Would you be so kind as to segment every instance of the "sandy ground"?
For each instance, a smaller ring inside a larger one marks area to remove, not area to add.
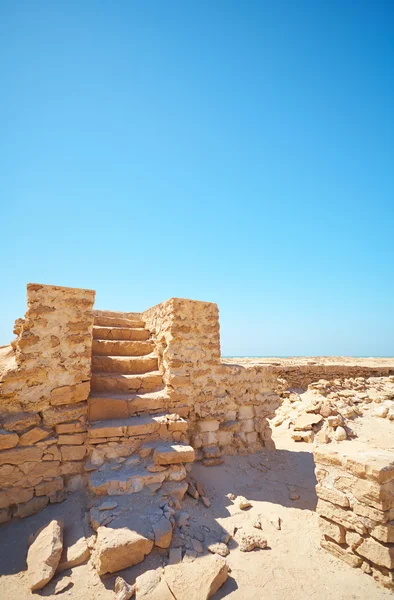
[[[190,513],[190,528],[204,532],[205,544],[220,540],[223,530],[233,524],[248,531],[257,515],[263,515],[263,532],[268,542],[268,549],[242,553],[233,539],[229,544],[230,553],[227,559],[231,568],[231,576],[213,599],[249,600],[274,599],[300,600],[311,598],[322,600],[364,600],[392,598],[391,594],[358,569],[353,569],[320,548],[317,520],[314,470],[311,444],[292,442],[286,429],[275,428],[277,451],[259,453],[248,457],[227,457],[224,465],[208,468],[195,463],[192,473],[205,488],[213,504],[209,509],[187,496],[181,508]],[[25,561],[29,534],[54,517],[63,518],[66,526],[77,519],[83,520],[86,498],[77,495],[58,505],[53,505],[39,514],[23,520],[5,524],[0,527],[0,599],[23,600],[34,597],[28,590]],[[65,572],[49,583],[41,594],[45,598],[73,598],[77,600],[105,600],[114,598],[113,588],[115,576],[107,576],[100,579],[93,568],[88,564]],[[167,550],[156,550],[141,564],[118,573],[131,583],[143,571],[160,566],[167,559]],[[225,496],[230,493],[247,497],[253,505],[248,511],[241,511]],[[71,575],[70,588],[55,596],[53,592],[57,580]],[[281,517],[281,530],[277,530],[270,522],[271,517]],[[289,500],[292,492],[300,496],[296,501]]]

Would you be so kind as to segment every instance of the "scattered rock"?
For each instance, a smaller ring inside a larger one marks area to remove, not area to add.
[[[191,541],[194,551],[200,554],[203,553],[204,549],[204,548],[201,542],[198,540],[194,538],[192,538]]]
[[[208,545],[208,550],[213,554],[217,554],[223,557],[227,556],[229,554],[229,550],[226,544],[224,543],[216,543]]]
[[[170,549],[169,554],[169,563],[167,564],[174,565],[180,563],[182,560],[182,547],[178,547],[176,548],[174,547]]]
[[[299,499],[300,498],[299,494],[298,494],[294,492],[293,492],[289,495],[289,499],[293,501],[295,501]]]
[[[164,573],[164,578],[173,596],[177,600],[207,600],[217,592],[227,579],[228,575],[228,566],[225,560],[216,555],[208,555],[198,559],[192,563],[182,563],[178,565],[166,566]]]
[[[229,493],[225,495],[227,496],[226,497],[232,501],[234,501],[236,499],[236,495],[232,494],[234,493]]]
[[[252,507],[252,503],[244,497],[243,496],[239,496],[237,502],[238,507],[242,510]]]
[[[118,576],[115,581],[115,585],[114,589],[115,593],[115,600],[129,600],[135,593],[136,586],[128,584],[123,578]]]
[[[54,594],[56,595],[61,593],[66,590],[66,589],[72,585],[72,581],[70,576],[64,576],[57,582],[55,587],[54,590]]]
[[[294,431],[304,431],[311,430],[313,425],[319,424],[324,418],[319,414],[307,413],[296,418],[294,424]]]
[[[36,591],[42,589],[52,578],[58,566],[62,551],[63,545],[63,524],[57,520],[53,520],[47,525],[39,531],[29,549],[27,556],[28,578],[31,591]]]
[[[153,547],[153,542],[143,535],[136,532],[125,527],[117,529],[111,529],[106,527],[100,526],[97,531],[97,539],[95,548],[92,557],[92,562],[96,569],[99,575],[115,572],[142,562],[146,555],[150,553]]]
[[[263,537],[261,533],[245,533],[240,530],[237,533],[237,539],[239,546],[240,551],[245,552],[250,552],[256,548],[265,549],[267,546],[267,540]]]
[[[172,595],[162,574],[158,569],[147,571],[138,577],[135,582],[136,600],[174,600],[174,596]]]
[[[175,517],[175,521],[177,526],[180,527],[188,525],[189,518],[190,516],[188,512],[182,511],[180,512],[176,512],[174,516]]]
[[[205,507],[208,508],[211,506],[211,502],[207,496],[201,496],[201,500]]]
[[[199,494],[193,483],[189,483],[188,485],[187,494],[195,499],[197,499],[199,498]]]
[[[281,525],[282,521],[280,517],[278,516],[273,516],[270,518],[270,522],[277,530],[281,530]]]
[[[335,431],[334,436],[335,440],[340,441],[346,440],[347,439],[347,435],[346,431],[342,426],[338,426]]]
[[[197,552],[187,549],[183,558],[183,562],[192,562],[198,557]]]
[[[172,527],[170,521],[163,515],[158,522],[153,525],[154,535],[154,539],[155,545],[161,548],[167,548],[170,546],[172,537]]]
[[[106,500],[96,507],[98,508],[97,509],[101,511],[110,510],[116,508],[118,505],[118,503],[112,500]]]

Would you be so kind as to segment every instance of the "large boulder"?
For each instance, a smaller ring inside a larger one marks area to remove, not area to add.
[[[92,561],[99,575],[103,575],[107,573],[113,573],[139,563],[143,561],[146,555],[150,553],[153,547],[153,541],[147,538],[143,535],[125,527],[114,529],[108,527],[100,526],[97,530],[97,538],[95,548],[92,557]]]
[[[39,531],[29,549],[27,556],[28,578],[31,591],[40,590],[49,582],[55,573],[61,557],[63,545],[63,526],[61,522],[54,520]]]

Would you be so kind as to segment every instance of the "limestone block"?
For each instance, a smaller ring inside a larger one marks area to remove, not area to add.
[[[4,491],[0,491],[0,509],[7,508],[12,505],[27,502],[33,497],[34,493],[34,489],[16,488],[12,488]]]
[[[28,550],[27,561],[28,578],[31,591],[36,591],[42,589],[51,579],[54,575],[60,559],[63,543],[63,531],[61,523],[57,520],[53,520],[39,532],[36,538]]]
[[[103,575],[107,573],[112,573],[130,567],[143,561],[146,555],[150,553],[153,547],[153,542],[137,532],[127,528],[111,529],[107,527],[100,526],[97,530],[97,541],[92,556],[92,561],[99,575]]]
[[[70,434],[86,432],[87,430],[87,426],[85,422],[78,421],[74,421],[70,423],[65,423],[56,425],[56,433],[59,434]]]
[[[61,476],[50,481],[44,481],[35,486],[35,490],[36,496],[49,496],[54,492],[62,490],[64,486],[64,482]]]
[[[155,539],[154,538],[155,545],[161,548],[167,548],[170,546],[172,538],[172,526],[170,521],[164,516],[157,522],[153,524],[153,527]]]
[[[40,416],[35,413],[14,413],[6,417],[3,421],[3,426],[6,430],[20,433],[29,428],[40,423]]]
[[[320,515],[343,526],[348,529],[354,530],[361,534],[367,534],[367,529],[361,516],[360,518],[349,509],[345,509],[325,501],[319,498],[316,508],[316,512]]]
[[[72,461],[80,461],[85,457],[87,452],[87,447],[78,445],[80,446],[61,446],[61,454],[63,462]]]
[[[173,596],[178,600],[207,600],[215,594],[228,578],[228,566],[225,560],[217,555],[207,555],[201,557],[192,563],[182,563],[175,565],[169,565],[165,568],[164,575],[165,580]]]
[[[319,517],[319,525],[321,532],[339,544],[344,544],[346,537],[346,531],[344,527],[326,519],[323,517]]]
[[[333,488],[329,488],[319,483],[316,487],[316,493],[318,497],[322,499],[337,505],[344,507],[349,507],[349,500],[345,494]]]
[[[254,421],[255,420],[251,419],[240,420],[241,428],[241,432],[246,433],[250,433],[254,431]]]
[[[238,412],[238,418],[243,420],[246,419],[251,419],[253,418],[255,414],[255,410],[253,406],[240,406]]]
[[[45,410],[43,414],[43,419],[46,426],[52,427],[61,423],[66,423],[70,421],[74,421],[86,416],[87,412],[87,403],[79,403],[70,405],[58,407],[53,406]]]
[[[258,433],[254,431],[246,434],[246,437],[248,445],[256,444],[258,440]]]
[[[357,533],[353,531],[347,531],[346,534],[346,544],[350,547],[352,551],[355,551],[362,542],[364,538]],[[337,541],[339,540],[334,540]]]
[[[219,430],[217,434],[217,439],[218,443],[220,446],[224,446],[231,445],[233,440],[233,433],[230,431],[223,431]]]
[[[224,422],[220,424],[220,430],[225,431],[238,432],[240,429],[240,422],[235,420],[230,420]]]
[[[0,429],[0,450],[3,450],[15,447],[18,443],[19,439],[18,435],[16,433],[12,433],[3,429]]]
[[[87,400],[90,392],[90,381],[87,381],[76,384],[63,386],[53,389],[50,395],[50,404],[55,405],[64,405],[68,404],[77,403]]]
[[[200,420],[198,423],[199,430],[203,433],[208,432],[214,432],[218,430],[219,428],[219,420],[210,419],[208,420]]]
[[[42,458],[43,450],[35,446],[32,447],[16,448],[0,451],[0,465],[6,464],[19,465],[29,461],[38,461]]]
[[[19,484],[19,483],[23,477],[23,472],[17,466],[11,465],[5,465],[0,466],[0,489],[9,487],[13,487]]]
[[[34,427],[34,428],[21,435],[18,443],[22,446],[28,446],[33,445],[48,437],[51,432],[47,430],[40,427]]]
[[[202,445],[205,446],[213,444],[216,444],[218,439],[217,433],[212,431],[208,431],[210,432],[205,432],[201,434],[202,441]]]
[[[350,549],[346,549],[340,546],[333,541],[327,539],[323,536],[321,540],[321,546],[330,552],[335,556],[341,559],[354,568],[360,567],[363,561],[360,557],[355,555]]]
[[[24,504],[19,504],[14,514],[15,517],[21,518],[25,518],[34,514],[42,510],[48,503],[48,499],[45,495],[40,497],[34,497],[30,500]]]
[[[394,569],[394,546],[381,544],[373,538],[369,537],[360,544],[357,549],[357,553],[370,561],[376,565],[390,569]]]
[[[58,441],[59,445],[79,445],[84,444],[87,438],[87,434],[85,433],[77,433],[75,434],[65,434],[59,435],[59,439]]]

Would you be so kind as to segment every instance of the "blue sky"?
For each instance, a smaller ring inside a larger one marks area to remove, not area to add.
[[[0,301],[0,345],[11,341],[13,321],[25,313],[25,283],[36,282],[97,289],[96,308],[139,311],[174,296],[218,302],[221,318],[223,355],[394,355],[394,3],[387,1],[248,0],[150,1],[0,1],[0,168],[2,273]]]

